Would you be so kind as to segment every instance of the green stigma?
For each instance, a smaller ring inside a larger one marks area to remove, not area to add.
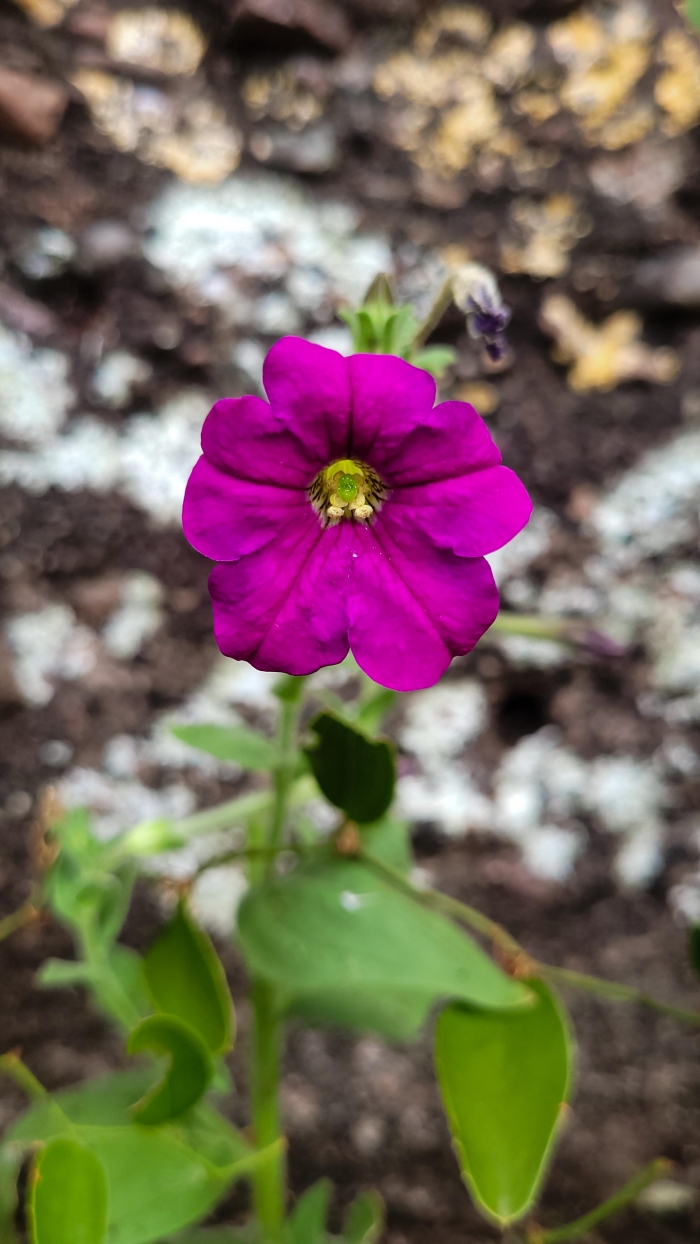
[[[336,490],[337,494],[343,502],[350,502],[357,496],[358,488],[356,481],[351,474],[342,474],[336,485]]]

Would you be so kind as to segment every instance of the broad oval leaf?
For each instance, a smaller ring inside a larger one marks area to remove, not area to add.
[[[482,1007],[517,1007],[530,1001],[529,991],[503,973],[474,942],[445,917],[419,904],[359,861],[337,860],[304,866],[288,876],[271,879],[248,893],[239,908],[238,926],[241,943],[251,972],[273,981],[286,997],[289,1009],[313,1022],[344,1024],[353,1028],[372,1029],[389,1038],[405,1039],[415,1034],[435,1000],[453,997]]]
[[[154,1003],[159,1010],[182,1020],[197,1032],[212,1053],[223,1052],[231,1047],[233,1039],[233,1005],[223,969],[209,938],[194,922],[181,902],[174,916],[149,949],[144,959],[145,978]]]
[[[212,1079],[214,1067],[210,1053],[197,1033],[176,1017],[168,1015],[156,1015],[143,1020],[130,1035],[127,1048],[130,1054],[148,1052],[167,1055],[171,1061],[163,1079],[151,1088],[132,1110],[134,1120],[144,1125],[158,1125],[179,1117],[192,1107],[203,1095]]]
[[[361,824],[376,821],[385,814],[393,799],[396,774],[393,748],[388,742],[371,740],[363,732],[332,714],[323,712],[310,724],[319,741],[317,745],[306,749],[311,769],[322,792],[331,803],[342,810],[352,820]]]
[[[479,1012],[454,1004],[443,1010],[436,1028],[436,1069],[441,1092],[463,1176],[476,1202],[488,1218],[504,1225],[521,1217],[534,1202],[555,1140],[563,1103],[567,1101],[571,1082],[572,1044],[565,1015],[558,1001],[540,980],[527,982],[536,996],[536,1004],[517,1013]]]
[[[69,1137],[59,1137],[49,1142],[37,1155],[30,1174],[27,1205],[31,1244],[105,1244],[107,1227],[108,1193],[104,1169],[98,1157],[81,1143]]]
[[[228,727],[217,725],[186,725],[173,727],[172,732],[177,738],[193,747],[211,754],[220,760],[234,762],[243,768],[254,770],[270,770],[279,764],[280,757],[277,749],[272,742],[254,730],[243,727]]]

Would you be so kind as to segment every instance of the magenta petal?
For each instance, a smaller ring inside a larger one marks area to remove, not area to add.
[[[232,564],[220,564],[211,573],[209,583],[214,609],[214,630],[219,647],[225,655],[247,660],[258,669],[279,671],[297,675],[308,674],[322,666],[339,663],[348,652],[345,599],[348,583],[351,527],[346,523],[323,531],[309,506],[308,517],[295,523],[263,549]]]
[[[303,489],[293,490],[242,480],[221,471],[203,455],[194,467],[187,485],[183,506],[183,527],[186,538],[197,551],[214,560],[232,561],[260,549],[290,524],[296,525],[308,515],[309,501]]]
[[[223,399],[216,403],[206,418],[202,432],[202,450],[209,461],[226,473],[242,479],[286,487],[306,488],[326,461],[314,460],[311,450],[277,419],[270,406],[260,398],[247,396],[236,399]]]
[[[448,550],[434,548],[418,533],[399,547],[382,521],[381,515],[374,527],[357,531],[355,571],[348,607],[350,645],[358,663],[375,681],[398,691],[410,691],[434,685],[454,657],[468,652],[495,619],[500,601],[489,565],[483,558],[463,559]]]
[[[309,456],[321,465],[328,465],[333,459],[347,457],[351,403],[348,361],[337,352],[295,337],[285,337],[276,343],[267,354],[263,369],[263,383],[276,417],[303,442]]]
[[[381,473],[386,462],[393,459],[410,433],[429,418],[435,402],[436,386],[434,379],[425,371],[391,355],[359,354],[348,357],[348,363],[352,388],[352,419],[349,449],[349,456],[356,456],[369,462]]]
[[[391,486],[415,485],[467,474],[472,471],[500,464],[501,456],[489,433],[484,421],[469,403],[453,401],[442,403],[424,412],[423,420],[409,431],[403,440],[397,443],[379,434],[372,450],[371,463]]]
[[[395,488],[382,514],[398,544],[407,528],[418,528],[440,547],[449,548],[462,557],[480,557],[501,547],[515,536],[526,524],[532,511],[532,503],[524,486],[511,470],[503,466],[494,466],[468,474],[413,487]]]

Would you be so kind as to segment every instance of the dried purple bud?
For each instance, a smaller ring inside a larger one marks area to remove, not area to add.
[[[453,297],[456,304],[466,314],[469,334],[473,339],[482,339],[488,356],[494,362],[499,362],[506,353],[504,331],[511,317],[511,311],[504,303],[494,274],[482,265],[470,262],[459,266],[453,273],[452,281]]]

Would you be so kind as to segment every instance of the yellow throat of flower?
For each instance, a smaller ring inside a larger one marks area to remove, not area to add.
[[[384,495],[384,489],[380,478],[372,468],[355,460],[341,459],[333,462],[317,475],[309,491],[310,500],[323,522],[333,525],[345,517],[365,522],[378,510]]]

